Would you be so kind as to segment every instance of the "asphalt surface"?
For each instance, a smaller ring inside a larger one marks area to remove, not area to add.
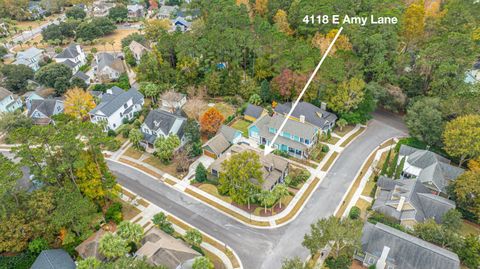
[[[109,161],[109,167],[117,177],[118,182],[129,189],[160,207],[222,241],[234,249],[242,261],[244,268],[249,269],[261,268],[266,269],[280,268],[282,261],[286,258],[297,256],[303,259],[309,255],[308,250],[301,246],[304,234],[309,232],[310,224],[321,218],[330,216],[341,202],[344,195],[364,161],[373,150],[384,141],[390,138],[405,135],[406,129],[401,120],[392,115],[379,112],[374,114],[375,118],[369,122],[367,130],[350,144],[341,154],[299,215],[294,221],[283,227],[268,230],[252,228],[224,215],[197,201],[155,180],[136,170],[121,164]]]

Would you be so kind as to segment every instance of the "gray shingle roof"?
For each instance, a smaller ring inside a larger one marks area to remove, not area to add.
[[[77,44],[74,44],[72,43],[60,53],[54,57],[57,58],[65,58],[69,59],[70,58],[74,58],[78,56],[79,56],[79,54],[77,50]]]
[[[183,131],[186,120],[184,117],[174,114],[161,110],[151,110],[145,119],[144,123],[149,129],[154,131],[161,130],[164,134],[168,135],[172,132],[181,138],[183,135]],[[182,122],[177,132],[172,129],[177,121],[177,123]]]
[[[408,156],[405,167],[412,166],[422,169],[417,179],[424,183],[433,182],[441,192],[446,192],[446,188],[451,181],[454,180],[465,171],[461,168],[450,165],[450,160],[430,151],[418,149],[405,145],[401,145],[399,152],[399,156]]]
[[[107,116],[107,117],[111,115],[121,107],[129,100],[132,99],[133,105],[140,104],[142,99],[143,99],[143,95],[137,90],[134,87],[127,91],[122,90],[122,89],[115,86],[110,89],[112,93],[106,93],[101,96],[101,101],[94,109],[89,112],[89,114],[96,114],[100,112]]]
[[[61,249],[51,249],[42,251],[35,261],[31,267],[31,269],[75,269],[76,266],[72,258],[68,254],[65,250]]]
[[[0,101],[11,95],[13,95],[13,93],[6,89],[2,87],[0,87]]]
[[[203,147],[207,148],[217,155],[217,156],[221,154],[227,150],[230,146],[231,145],[229,141],[225,138],[225,136],[220,133],[219,133],[205,143]]]
[[[375,225],[367,222],[364,227],[361,241],[363,251],[371,254],[379,258],[385,245],[390,248],[387,258],[387,262],[393,263],[395,268],[408,269],[456,269],[460,268],[460,263],[457,254],[442,248],[383,224],[379,223]]]
[[[73,77],[77,77],[83,80],[84,81],[86,81],[90,79],[88,75],[87,75],[83,72],[81,71],[76,72],[73,76]]]
[[[72,61],[69,59],[66,60],[60,63],[63,64],[73,69],[74,68],[79,64],[81,63],[76,63]]]
[[[30,47],[24,51],[20,52],[17,53],[16,58],[19,59],[30,59],[35,57],[38,55],[43,53],[43,50],[41,50],[35,47]]]
[[[236,129],[233,128],[226,125],[222,125],[220,128],[219,133],[221,133],[226,139],[228,141],[231,143],[233,143],[234,138],[238,135],[236,134],[242,133]]]
[[[436,222],[441,223],[443,215],[449,210],[455,208],[455,204],[454,202],[443,197],[431,194],[430,190],[419,181],[415,179],[395,180],[382,176],[377,180],[377,185],[380,190],[373,206],[372,209],[398,220],[415,220],[418,222],[422,222],[432,217]],[[411,204],[414,209],[398,211],[396,209],[401,196],[405,197],[405,203]]]
[[[246,116],[250,116],[255,118],[259,118],[264,110],[262,107],[254,105],[249,103],[246,108],[244,112],[245,117]]]
[[[46,99],[42,100],[32,100],[30,109],[28,112],[28,116],[31,117],[33,112],[37,110],[38,111],[45,115],[45,116],[50,117],[54,115],[59,113],[60,112],[55,113],[55,108],[57,104],[59,104],[63,107],[63,101],[58,99]]]
[[[107,66],[111,68],[120,72],[124,72],[124,68],[123,64],[121,60],[117,58],[113,54],[109,53],[98,53],[97,56],[97,70],[102,70]]]
[[[305,116],[305,121],[321,129],[328,127],[326,124],[327,121],[331,123],[337,121],[337,116],[334,114],[324,110],[311,104],[307,102],[299,102],[295,109],[292,113],[292,116],[296,118],[300,118],[301,114]],[[286,115],[291,109],[293,103],[289,102],[288,103],[280,104],[275,108],[275,112]]]
[[[256,126],[259,130],[259,135],[268,139],[271,141],[275,135],[269,132],[269,127],[273,128],[278,129],[281,125],[286,116],[276,114],[271,117],[267,114],[261,117],[254,123],[250,126]],[[282,131],[287,132],[293,135],[296,135],[300,137],[309,139],[313,138],[316,133],[316,128],[312,125],[307,123],[303,123],[293,120],[288,120],[284,127]],[[307,147],[305,144],[292,140],[283,137],[279,135],[275,143],[288,145],[298,149],[306,149]]]

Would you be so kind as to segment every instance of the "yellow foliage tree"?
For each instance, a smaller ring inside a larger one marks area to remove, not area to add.
[[[80,88],[76,87],[71,89],[67,92],[65,96],[64,109],[65,114],[72,116],[78,119],[85,119],[87,116],[89,111],[95,107],[95,103],[91,94]]]
[[[144,30],[145,36],[149,39],[153,40],[157,40],[163,31],[167,31],[171,29],[171,24],[170,20],[166,19],[153,19],[151,20],[147,20],[144,25],[145,25]]]
[[[288,21],[287,14],[284,10],[279,9],[275,15],[273,19],[275,23],[275,24],[278,28],[278,30],[288,35],[293,35],[294,31],[290,26]]]
[[[460,166],[467,160],[480,157],[480,115],[465,115],[457,118],[447,123],[443,134],[444,148],[449,155],[460,159],[459,164]]]
[[[403,35],[407,44],[407,48],[411,44],[413,44],[419,40],[423,36],[424,32],[425,24],[425,9],[423,5],[417,4],[411,4],[406,10],[403,17]]]
[[[344,113],[348,112],[357,108],[359,104],[363,101],[364,95],[364,91],[366,84],[360,77],[354,77],[347,81],[343,82],[336,88],[326,89],[326,98],[329,105],[334,111]]]
[[[312,45],[320,50],[322,54],[326,51],[328,47],[337,33],[339,29],[332,29],[330,32],[325,35],[324,35],[319,32],[318,31],[312,39]],[[330,53],[333,55],[338,50],[350,50],[352,49],[352,45],[346,35],[340,35],[332,48]]]
[[[267,13],[268,9],[268,0],[256,0],[255,3],[255,9],[256,13],[262,16],[263,16]]]

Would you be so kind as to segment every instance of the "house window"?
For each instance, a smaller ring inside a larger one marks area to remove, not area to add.
[[[212,169],[212,175],[216,177],[218,176],[218,172],[216,170]]]
[[[294,135],[293,138],[294,140],[298,142],[299,140],[300,142],[300,138],[298,136]]]
[[[274,133],[274,134],[278,131],[274,128],[269,127],[269,131],[270,133]]]
[[[295,150],[295,153],[298,155],[302,155],[302,151],[300,150]]]
[[[116,124],[114,122],[113,127],[116,128]]]
[[[309,139],[305,139],[305,144],[309,145],[310,144],[310,140]]]
[[[304,143],[304,138],[300,138],[300,142],[303,143]]]
[[[127,104],[124,104],[124,108],[126,109],[127,108]]]
[[[286,132],[282,132],[282,136],[285,137],[290,138],[291,134],[290,136],[290,133]]]
[[[295,149],[290,147],[288,147],[288,152],[291,153],[295,153]]]
[[[371,265],[375,263],[375,258],[373,257],[369,257],[368,260],[367,264]]]

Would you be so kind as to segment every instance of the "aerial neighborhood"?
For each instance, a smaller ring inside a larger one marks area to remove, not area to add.
[[[188,0],[0,1],[0,268],[65,269],[123,268],[174,269],[323,269],[480,269],[480,2],[473,0],[378,1]],[[329,21],[338,14],[396,17],[397,24],[361,24]]]

